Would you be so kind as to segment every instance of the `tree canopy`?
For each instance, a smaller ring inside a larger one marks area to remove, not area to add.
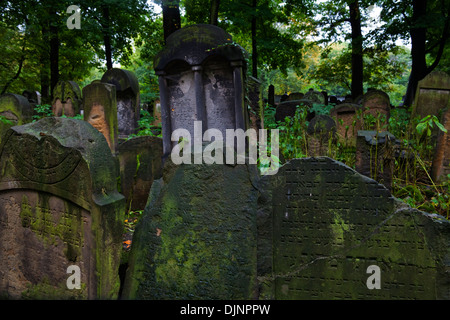
[[[198,23],[212,23],[224,29],[249,53],[249,73],[262,80],[264,89],[273,83],[278,94],[314,88],[328,91],[334,94],[358,96],[371,86],[387,91],[399,105],[404,95],[406,105],[411,104],[417,82],[434,69],[450,71],[449,49],[450,23],[450,0],[401,1],[391,0],[368,1],[364,0],[342,0],[326,1],[304,0],[161,0],[152,2],[143,0],[88,0],[80,3],[81,29],[67,29],[66,22],[70,15],[66,10],[72,3],[66,0],[8,0],[0,3],[0,41],[3,49],[0,53],[0,93],[11,92],[20,93],[24,90],[39,90],[44,99],[49,99],[54,85],[60,80],[73,80],[85,85],[107,69],[118,66],[130,69],[138,74],[145,99],[157,98],[158,91],[152,65],[153,57],[162,49],[169,34],[186,25]]]

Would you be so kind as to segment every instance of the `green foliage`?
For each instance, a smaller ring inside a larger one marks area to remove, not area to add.
[[[44,104],[42,105],[36,105],[34,108],[35,113],[37,113],[37,115],[33,115],[33,122],[41,119],[45,117],[49,117],[53,116],[52,107],[52,106],[48,104]]]
[[[13,122],[2,115],[0,115],[0,123],[6,125],[13,125]]]
[[[139,130],[138,128],[138,133],[136,134],[129,135],[127,139],[130,139],[137,136],[155,136],[162,137],[161,128],[162,127],[151,124],[154,122],[154,117],[146,110],[141,109],[140,114],[140,119],[138,122]]]

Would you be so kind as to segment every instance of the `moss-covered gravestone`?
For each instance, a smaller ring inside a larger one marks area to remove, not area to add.
[[[104,137],[86,121],[62,118],[46,118],[34,123],[10,128],[0,146],[0,296],[5,298],[62,299],[112,299],[117,297],[119,286],[118,270],[122,245],[123,219],[125,208],[124,196],[117,192],[115,163]],[[75,269],[79,271],[78,281]]]
[[[105,72],[101,80],[101,82],[115,85],[116,89],[117,110],[118,126],[118,134],[119,138],[126,138],[131,134],[136,133],[138,126],[138,121],[140,117],[140,92],[138,79],[134,73],[127,70],[116,68],[112,68]]]
[[[127,198],[127,209],[132,210],[143,210],[147,202],[150,189],[154,180],[161,178],[162,174],[162,139],[157,137],[147,136],[141,136],[132,138],[121,143],[118,147],[118,155],[120,167],[120,183],[121,193]]]
[[[64,115],[68,117],[73,117],[76,115],[80,114],[82,106],[82,100],[81,91],[77,83],[73,81],[59,81],[53,90],[52,112],[54,116],[60,116]]]
[[[418,82],[413,108],[411,116],[412,119],[417,117],[421,119],[428,115],[440,116],[439,112],[448,107],[450,99],[450,76],[446,73],[442,71],[434,71]]]
[[[90,84],[84,87],[82,91],[83,93],[84,120],[90,123],[96,129],[103,134],[113,154],[116,152],[118,141],[118,132],[116,90],[115,85],[103,83],[97,79]]]
[[[21,125],[32,121],[32,117],[33,113],[32,107],[27,98],[23,96],[15,94],[10,93],[0,96],[0,144],[3,136],[9,128],[15,125]]]
[[[258,255],[261,298],[284,299],[450,299],[450,222],[441,216],[428,214],[411,208],[393,197],[383,185],[354,171],[341,163],[326,157],[292,160],[281,167],[276,176],[265,176],[266,204],[258,230],[259,238]]]
[[[124,290],[124,297],[128,299],[250,299],[256,297],[256,265],[257,235],[256,216],[258,192],[255,185],[258,174],[254,165],[181,165],[177,167],[167,161],[163,178],[154,182],[151,190],[148,204],[134,234],[128,272]]]

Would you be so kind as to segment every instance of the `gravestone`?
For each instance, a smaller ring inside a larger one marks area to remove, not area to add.
[[[260,299],[290,299],[294,300],[329,299],[450,299],[449,258],[450,222],[443,217],[418,211],[395,199],[385,187],[373,180],[330,158],[321,157],[292,160],[281,167],[276,175],[263,177],[272,192],[266,195],[266,209],[260,211],[259,236],[258,261],[265,261],[259,268]],[[379,289],[375,288],[377,276],[374,272],[379,267]]]
[[[147,136],[141,136],[132,138],[121,143],[118,147],[118,155],[120,167],[120,186],[121,192],[125,197],[127,201],[126,209],[135,211],[144,209],[146,204],[151,186],[154,180],[161,178],[162,174],[162,139],[157,137]]]
[[[363,113],[363,117],[366,117],[369,113],[374,119],[379,119],[379,124],[380,122],[378,129],[376,123],[369,127],[366,127],[366,129],[382,131],[386,130],[389,122],[390,114],[390,98],[384,91],[372,89],[362,96],[362,101]]]
[[[22,93],[23,96],[29,101],[31,105],[40,105],[41,103],[41,94],[37,91],[28,90],[24,90]]]
[[[112,68],[105,72],[101,80],[101,82],[115,85],[116,89],[117,112],[118,124],[118,135],[119,139],[124,139],[131,134],[136,134],[138,127],[138,123],[140,116],[140,92],[138,79],[134,73],[127,70],[116,68]]]
[[[309,91],[304,94],[303,99],[303,100],[307,100],[312,102],[312,103],[325,105],[325,98],[323,94],[323,93],[316,91],[310,89]]]
[[[161,126],[161,104],[159,99],[156,99],[153,103],[153,114],[154,120],[152,123],[152,125],[157,126]]]
[[[388,190],[392,190],[392,179],[394,170],[395,158],[395,136],[388,132],[370,131],[360,130],[357,135],[355,170],[360,173],[373,179],[384,185]]]
[[[338,139],[345,144],[350,145],[356,146],[356,141],[357,131],[362,129],[362,124],[360,118],[362,113],[362,109],[360,105],[346,103],[342,103],[334,107],[330,112],[330,116],[335,120]]]
[[[246,67],[244,49],[232,42],[232,37],[221,28],[211,25],[191,25],[174,32],[167,39],[165,48],[156,57],[154,63],[155,71],[159,78],[159,82],[164,152],[165,157],[171,152],[172,148],[178,142],[171,142],[171,133],[178,128],[186,129],[194,137],[194,121],[202,121],[203,132],[211,128],[219,130],[225,138],[225,129],[248,129],[248,114],[244,101],[245,92],[244,85],[244,73]]]
[[[97,79],[83,88],[82,93],[83,91],[84,120],[90,123],[96,129],[103,134],[113,154],[116,152],[118,140],[117,106],[116,97],[116,88],[114,85],[103,83]]]
[[[151,189],[147,206],[134,234],[125,284],[123,298],[130,299],[249,299],[257,297],[256,286],[256,213],[258,192],[255,186],[258,175],[256,167],[252,165],[185,165],[175,166],[168,160],[164,168],[163,178],[154,182]]]
[[[54,115],[58,117],[64,115],[68,117],[73,117],[81,112],[82,106],[82,98],[81,91],[77,83],[73,81],[59,81],[55,87],[53,91],[52,111]]]
[[[293,117],[298,109],[303,106],[307,108],[307,110],[311,109],[313,106],[312,102],[308,100],[291,100],[293,101],[288,101],[280,102],[276,108],[275,119],[276,121],[280,121],[284,122],[285,118],[288,117]],[[314,117],[314,113],[308,111],[307,119],[308,121],[312,119]]]
[[[0,180],[0,297],[12,299],[112,299],[117,297],[119,286],[118,269],[120,260],[125,204],[124,197],[117,192],[115,163],[103,136],[85,121],[61,118],[45,118],[37,122],[11,128],[0,146],[0,166],[2,173]],[[68,272],[72,266],[79,268],[79,289],[70,289],[67,284],[72,271]]]
[[[287,101],[300,100],[304,98],[304,94],[300,92],[294,92],[290,94],[289,95],[286,100]]]
[[[320,156],[324,156],[328,155],[329,148],[335,141],[336,125],[334,120],[330,116],[324,115],[317,115],[309,122],[307,130],[308,151],[308,155],[313,157]]]
[[[447,73],[440,71],[434,71],[418,82],[412,113],[412,119],[418,117],[421,119],[428,115],[434,115],[438,117],[440,116],[439,112],[448,106],[450,98],[450,77]]]
[[[247,82],[247,89],[248,93],[247,93],[249,109],[249,117],[250,123],[249,127],[256,130],[258,136],[259,134],[259,130],[264,128],[264,112],[262,96],[261,87],[261,82],[257,79],[253,77],[248,77]]]
[[[32,121],[32,117],[33,113],[32,107],[28,100],[24,96],[8,93],[0,96],[0,116],[5,120],[0,122],[0,144],[3,136],[10,127],[17,125],[21,125]]]
[[[440,182],[447,181],[447,175],[450,174],[450,109],[446,108],[444,111],[441,118],[441,124],[447,129],[446,133],[440,130],[439,131],[437,136],[437,140],[432,164],[431,177],[433,181],[437,183]]]

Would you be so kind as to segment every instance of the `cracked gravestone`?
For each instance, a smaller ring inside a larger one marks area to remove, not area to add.
[[[84,120],[59,118],[45,118],[35,123],[12,127],[6,134],[0,146],[0,166],[2,174],[0,181],[0,297],[11,299],[112,299],[117,297],[119,286],[118,269],[120,261],[125,204],[124,197],[117,192],[115,163],[103,136]],[[68,276],[67,269],[74,265],[80,268],[80,289],[70,290],[67,285]]]
[[[278,299],[450,299],[450,280],[449,276],[450,262],[450,222],[441,216],[428,214],[412,209],[394,198],[384,186],[369,178],[330,158],[321,157],[292,160],[280,168],[277,175],[263,178],[270,187],[265,187],[266,191],[270,189],[265,201],[266,207],[260,212],[258,258],[259,282],[261,286],[261,298]],[[380,271],[380,289],[373,289],[368,283],[372,266],[378,267]]]

